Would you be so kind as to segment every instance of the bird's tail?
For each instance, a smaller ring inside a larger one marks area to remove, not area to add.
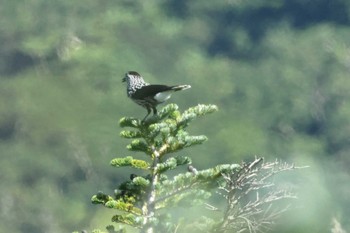
[[[171,90],[176,91],[185,90],[191,88],[191,86],[189,85],[176,85],[178,86],[173,86],[171,89]]]

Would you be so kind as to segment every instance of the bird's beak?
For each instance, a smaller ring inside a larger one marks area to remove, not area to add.
[[[126,74],[122,80],[122,82],[126,82]]]

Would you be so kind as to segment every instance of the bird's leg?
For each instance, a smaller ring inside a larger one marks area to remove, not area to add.
[[[151,112],[151,108],[147,108],[147,115],[143,118],[142,122],[144,122],[148,116],[149,116]]]
[[[153,114],[156,115],[157,115],[157,111],[156,107],[152,107],[153,111]]]

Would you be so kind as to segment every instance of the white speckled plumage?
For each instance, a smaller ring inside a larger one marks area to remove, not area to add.
[[[164,102],[170,98],[173,92],[174,92],[191,88],[191,85],[177,85],[173,86],[161,85],[152,85],[145,82],[142,76],[138,73],[134,71],[130,71],[125,74],[123,81],[127,83],[127,93],[128,97],[132,99],[136,103],[147,109],[148,113],[144,119],[146,119],[152,109],[154,114],[157,114],[156,106],[159,104]]]

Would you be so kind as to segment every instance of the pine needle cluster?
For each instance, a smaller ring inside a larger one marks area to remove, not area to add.
[[[177,222],[172,218],[170,210],[175,207],[184,206],[189,207],[200,204],[215,211],[220,209],[205,202],[215,193],[219,193],[226,203],[226,207],[222,211],[222,218],[213,220],[199,215],[205,224],[197,224],[196,229],[192,228],[192,232],[251,232],[268,227],[261,223],[272,222],[282,211],[275,209],[269,212],[274,201],[290,198],[295,198],[295,196],[282,190],[270,191],[270,187],[274,185],[268,178],[279,172],[294,169],[294,166],[285,165],[281,167],[278,163],[263,163],[262,158],[256,158],[252,163],[230,164],[224,164],[203,170],[198,170],[193,166],[191,157],[181,155],[174,153],[189,147],[207,142],[207,137],[203,135],[190,135],[186,130],[192,121],[199,117],[219,110],[215,105],[198,105],[180,113],[176,104],[169,104],[162,109],[159,114],[145,121],[136,118],[126,117],[122,118],[119,123],[123,129],[119,136],[131,140],[127,147],[128,151],[135,151],[144,153],[144,159],[139,159],[129,156],[112,159],[110,165],[117,168],[128,167],[132,169],[141,170],[143,175],[138,175],[131,173],[129,179],[121,183],[112,196],[100,191],[92,197],[92,202],[116,210],[116,214],[112,218],[112,222],[129,225],[142,233],[171,232],[184,232],[188,230],[185,226],[181,228]],[[169,171],[174,170],[180,166],[187,166],[187,172],[175,172],[175,175],[169,175]],[[112,225],[107,227],[108,233],[119,232],[127,232],[124,228],[116,231]],[[270,213],[263,218],[258,215],[262,213]],[[264,196],[259,198],[259,193],[264,193]],[[94,230],[95,233],[104,232],[99,230]],[[250,198],[253,192],[255,198]]]

